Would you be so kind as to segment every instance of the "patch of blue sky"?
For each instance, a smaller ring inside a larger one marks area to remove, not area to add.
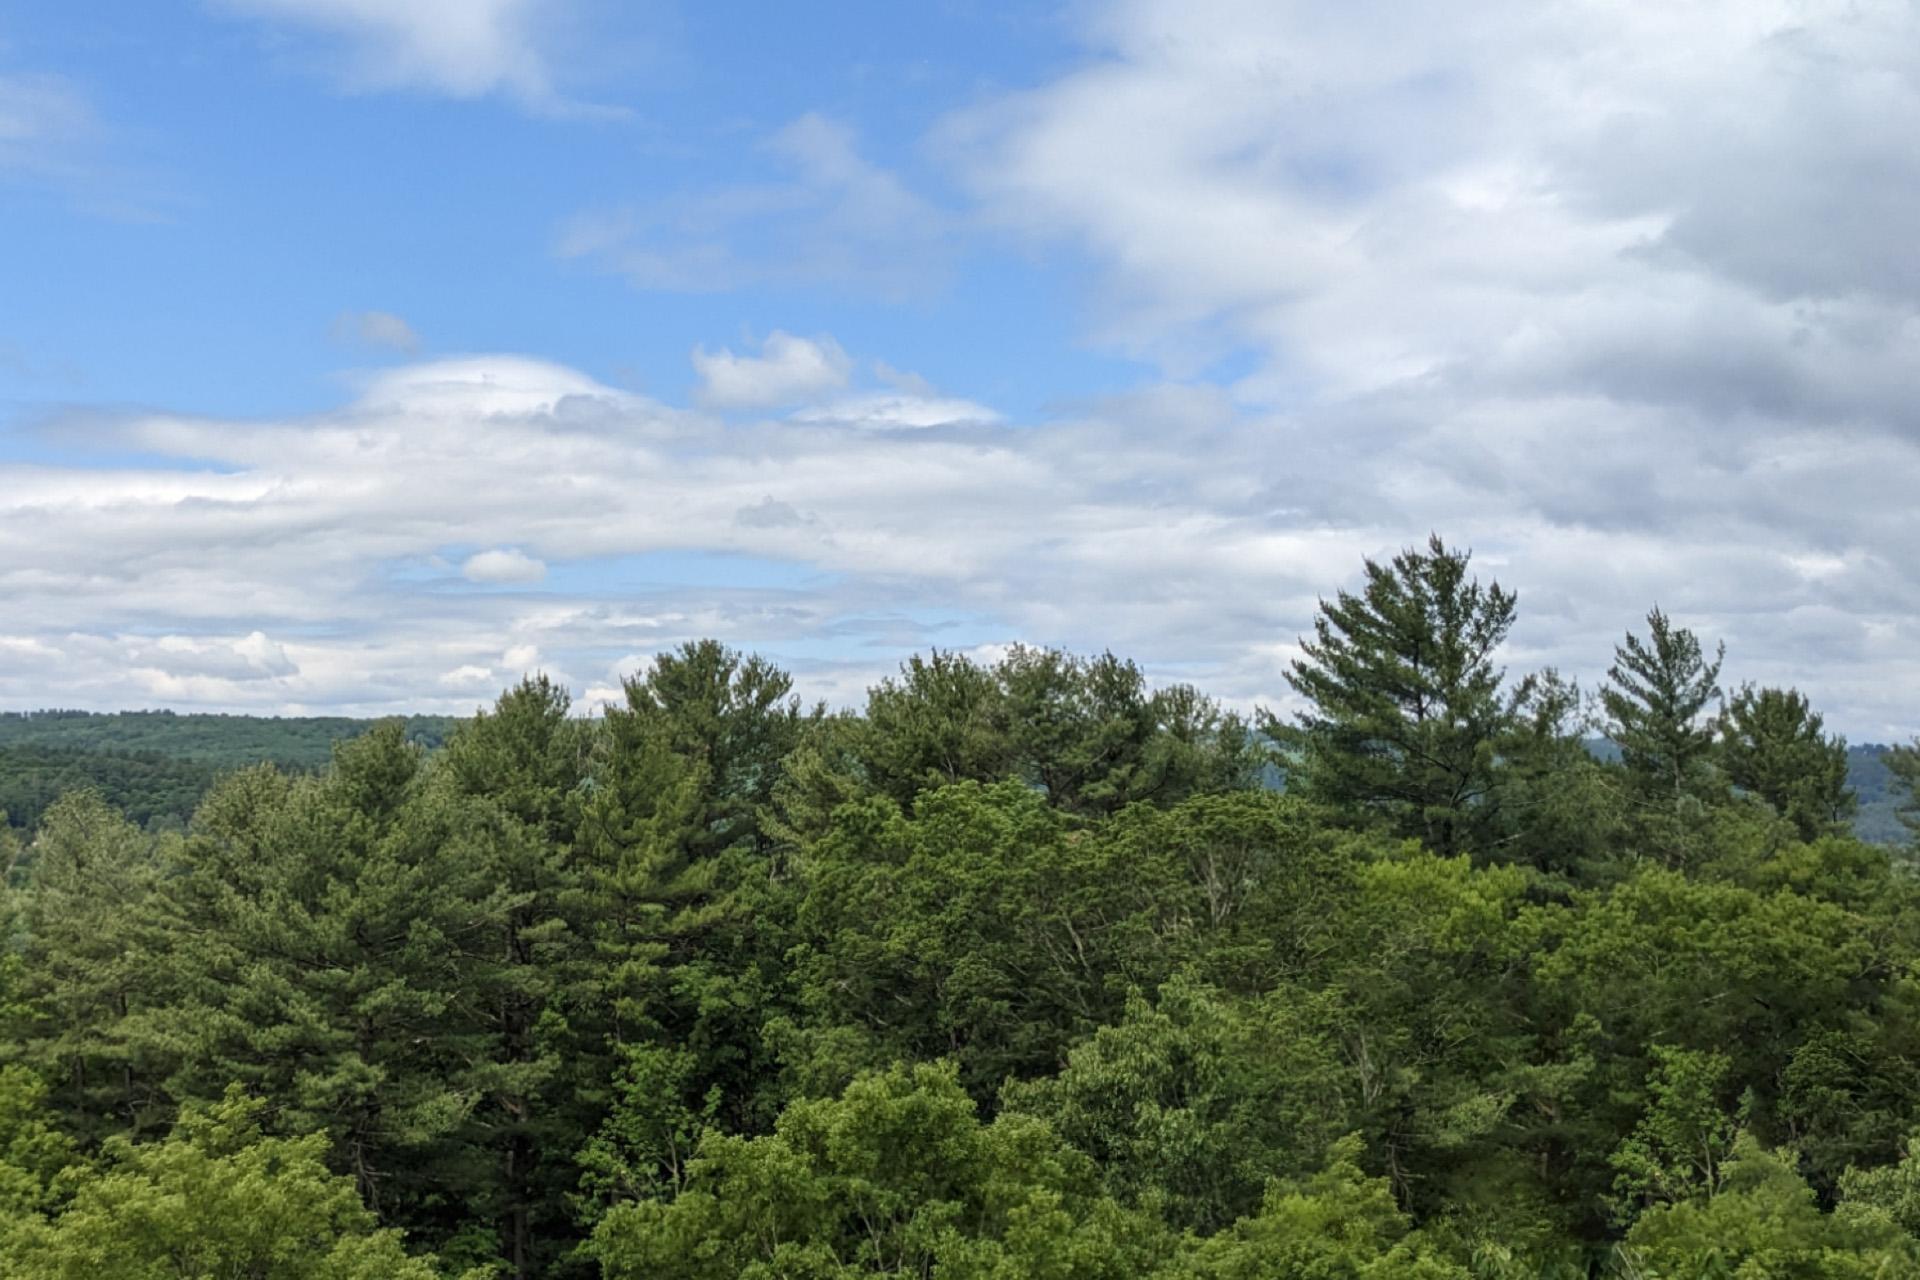
[[[590,76],[561,88],[576,98],[629,108],[629,120],[547,118],[502,95],[454,101],[421,91],[339,92],[332,79],[339,42],[220,9],[109,2],[42,10],[32,23],[7,22],[8,63],[55,69],[85,95],[99,121],[84,191],[1,186],[0,349],[22,349],[36,373],[0,364],[0,396],[57,400],[78,385],[88,400],[230,416],[319,412],[350,396],[339,371],[398,358],[400,353],[344,348],[330,334],[339,313],[380,309],[406,318],[428,353],[514,351],[556,358],[608,380],[678,401],[690,383],[685,356],[695,342],[726,343],[743,329],[833,332],[850,352],[916,371],[957,394],[1001,396],[1010,415],[1030,414],[1044,393],[1016,375],[989,374],[1060,326],[1061,317],[1007,299],[1025,266],[968,255],[931,300],[902,308],[817,280],[792,289],[763,281],[712,294],[641,292],[600,264],[555,262],[558,229],[582,212],[790,180],[766,138],[808,112],[847,124],[862,154],[937,207],[946,205],[923,139],[939,118],[995,87],[1030,82],[1070,56],[1069,25],[1010,5],[836,5],[831,23],[807,6],[756,6],[750,13],[693,6],[591,6]],[[748,258],[775,248],[751,225],[729,249]],[[1105,365],[1088,357],[1080,380],[1098,382]]]

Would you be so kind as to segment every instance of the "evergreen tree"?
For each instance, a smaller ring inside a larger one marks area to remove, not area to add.
[[[1657,606],[1648,615],[1648,640],[1629,633],[1615,655],[1607,686],[1600,693],[1608,736],[1619,749],[1628,773],[1643,795],[1667,801],[1708,794],[1715,785],[1714,754],[1715,728],[1705,709],[1721,694],[1717,682],[1725,652],[1722,645],[1709,663],[1694,632],[1675,626]]]
[[[592,1033],[601,984],[590,968],[592,937],[590,878],[574,849],[588,758],[589,726],[569,716],[570,696],[543,675],[527,678],[454,733],[437,774],[452,792],[442,814],[422,814],[405,838],[419,843],[418,857],[445,867],[441,909],[457,908],[460,926],[447,937],[460,959],[455,1004],[465,1045],[449,1078],[477,1100],[464,1134],[476,1160],[491,1170],[467,1175],[478,1192],[468,1210],[491,1214],[498,1224],[500,1254],[517,1280],[550,1273],[566,1251],[573,1181],[572,1139],[593,1122],[592,1098],[602,1087],[608,1063]]]
[[[1268,730],[1289,749],[1288,786],[1338,809],[1373,816],[1445,855],[1490,846],[1501,799],[1498,747],[1514,716],[1493,656],[1514,624],[1515,595],[1468,577],[1470,553],[1449,550],[1436,534],[1424,552],[1407,549],[1385,566],[1368,559],[1363,590],[1322,602],[1313,638],[1301,642],[1304,656],[1293,663],[1287,680],[1309,705],[1289,727],[1269,718]]]
[[[758,821],[761,808],[770,802],[782,760],[801,743],[806,725],[824,713],[803,711],[788,674],[756,655],[743,655],[713,640],[702,640],[657,656],[646,673],[625,680],[626,707],[610,708],[607,717],[610,727],[629,716],[658,729],[670,751],[700,768],[703,779],[699,808],[688,836],[693,857],[708,857],[738,846],[764,849]]]
[[[166,1059],[136,1033],[143,1019],[165,999],[152,945],[153,902],[160,871],[154,841],[106,805],[97,792],[81,791],[63,797],[48,810],[32,849],[32,866],[20,924],[23,933],[24,1043],[12,1050],[55,1083],[53,1100],[76,1130],[90,1142],[121,1129],[137,1130],[166,1118],[169,1104],[160,1086]]]
[[[1722,760],[1730,783],[1766,801],[1808,841],[1846,828],[1857,806],[1857,798],[1847,784],[1847,750],[1844,738],[1822,734],[1823,721],[1798,691],[1767,688],[1756,690],[1749,684],[1736,693],[1723,715]]]
[[[962,654],[936,650],[925,658],[915,655],[903,665],[899,676],[885,679],[869,691],[858,754],[867,780],[904,809],[910,809],[920,791],[961,781],[994,782],[1013,776],[1016,758],[1002,686],[991,671]]]

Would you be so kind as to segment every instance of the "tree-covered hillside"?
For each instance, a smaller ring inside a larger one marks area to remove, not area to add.
[[[853,715],[802,706],[778,667],[707,641],[659,656],[602,719],[576,718],[561,688],[530,678],[429,753],[394,721],[342,742],[321,772],[254,766],[216,781],[184,831],[145,830],[95,791],[53,803],[26,847],[0,830],[0,1278],[246,1276],[274,1280],[602,1276],[608,1280],[830,1280],[907,1275],[955,1280],[1536,1280],[1547,1278],[1920,1276],[1920,880],[1853,833],[1846,750],[1794,690],[1730,685],[1736,660],[1657,609],[1624,636],[1594,697],[1549,671],[1509,673],[1495,659],[1520,604],[1437,540],[1380,565],[1327,604],[1291,675],[1305,712],[1247,722],[1189,687],[1152,690],[1131,662],[1019,648],[991,665],[946,652],[911,660]],[[1920,746],[1884,751],[1891,803],[1913,818]]]
[[[78,711],[0,712],[0,810],[15,828],[33,829],[43,811],[64,792],[91,787],[137,824],[182,828],[219,773],[266,762],[297,773],[326,767],[334,744],[366,732],[376,721],[334,717],[266,717],[145,711],[103,714]],[[403,720],[406,739],[429,748],[443,744],[457,721],[449,716],[411,716]]]
[[[152,753],[226,769],[268,762],[293,770],[319,769],[328,763],[334,743],[364,732],[376,721],[343,717],[274,717],[176,712],[164,710],[108,713],[47,710],[28,712],[0,712],[0,748],[26,746],[129,754]],[[404,733],[409,740],[434,747],[443,742],[458,720],[444,716],[406,716]]]

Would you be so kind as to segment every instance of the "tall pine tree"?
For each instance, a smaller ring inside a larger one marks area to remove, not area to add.
[[[1725,651],[1720,645],[1710,663],[1696,634],[1674,624],[1657,606],[1647,615],[1648,639],[1629,633],[1619,647],[1600,697],[1607,719],[1605,731],[1620,751],[1625,768],[1643,795],[1663,801],[1705,796],[1715,788],[1715,726],[1707,708],[1721,695],[1717,682]]]
[[[1514,623],[1516,597],[1495,583],[1484,586],[1468,576],[1470,552],[1450,550],[1435,534],[1424,552],[1408,548],[1386,565],[1367,560],[1363,590],[1322,602],[1314,633],[1288,674],[1289,683],[1309,704],[1289,726],[1268,718],[1267,730],[1289,749],[1288,787],[1345,812],[1368,815],[1444,854],[1486,849],[1493,839],[1500,799],[1498,745],[1513,719],[1513,700],[1503,695],[1504,672],[1493,657]]]

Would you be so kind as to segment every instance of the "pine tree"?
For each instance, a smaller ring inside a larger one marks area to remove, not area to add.
[[[592,939],[590,879],[576,846],[591,736],[589,724],[571,717],[567,691],[541,675],[510,689],[453,735],[432,781],[444,785],[444,815],[427,819],[420,840],[442,843],[443,905],[457,904],[461,927],[448,938],[460,960],[455,999],[462,1048],[449,1080],[479,1102],[461,1136],[469,1160],[462,1180],[473,1189],[468,1209],[488,1213],[498,1223],[500,1254],[516,1280],[550,1272],[565,1251],[573,1183],[572,1136],[593,1124],[591,1100],[610,1069],[593,1021],[601,983],[590,967]]]
[[[1629,633],[1620,647],[1600,697],[1607,719],[1607,734],[1619,749],[1627,771],[1643,795],[1665,801],[1709,795],[1717,785],[1714,766],[1715,726],[1706,708],[1721,695],[1717,682],[1724,655],[1723,644],[1708,663],[1698,638],[1688,629],[1676,627],[1657,606],[1647,616],[1649,639]]]
[[[1492,658],[1514,624],[1515,594],[1468,577],[1470,553],[1449,550],[1436,534],[1424,552],[1407,549],[1386,565],[1366,560],[1364,589],[1322,603],[1312,639],[1304,640],[1287,680],[1309,705],[1290,726],[1268,718],[1267,729],[1289,750],[1288,788],[1345,811],[1377,816],[1402,835],[1417,837],[1445,855],[1489,846],[1500,802],[1497,746],[1513,719],[1512,702],[1502,694],[1504,672]]]
[[[74,1130],[90,1141],[121,1131],[138,1131],[168,1116],[168,1103],[161,1085],[166,1059],[136,1033],[139,1026],[165,998],[154,962],[153,902],[160,871],[154,841],[106,805],[97,792],[81,791],[62,796],[47,812],[32,846],[32,865],[20,923],[24,935],[22,1044],[11,1050],[55,1084],[51,1100]]]
[[[1798,691],[1767,688],[1757,690],[1748,684],[1733,697],[1723,718],[1722,758],[1730,783],[1763,799],[1794,826],[1804,841],[1846,828],[1857,806],[1857,798],[1847,784],[1847,752],[1845,739],[1823,734],[1823,721]]]

